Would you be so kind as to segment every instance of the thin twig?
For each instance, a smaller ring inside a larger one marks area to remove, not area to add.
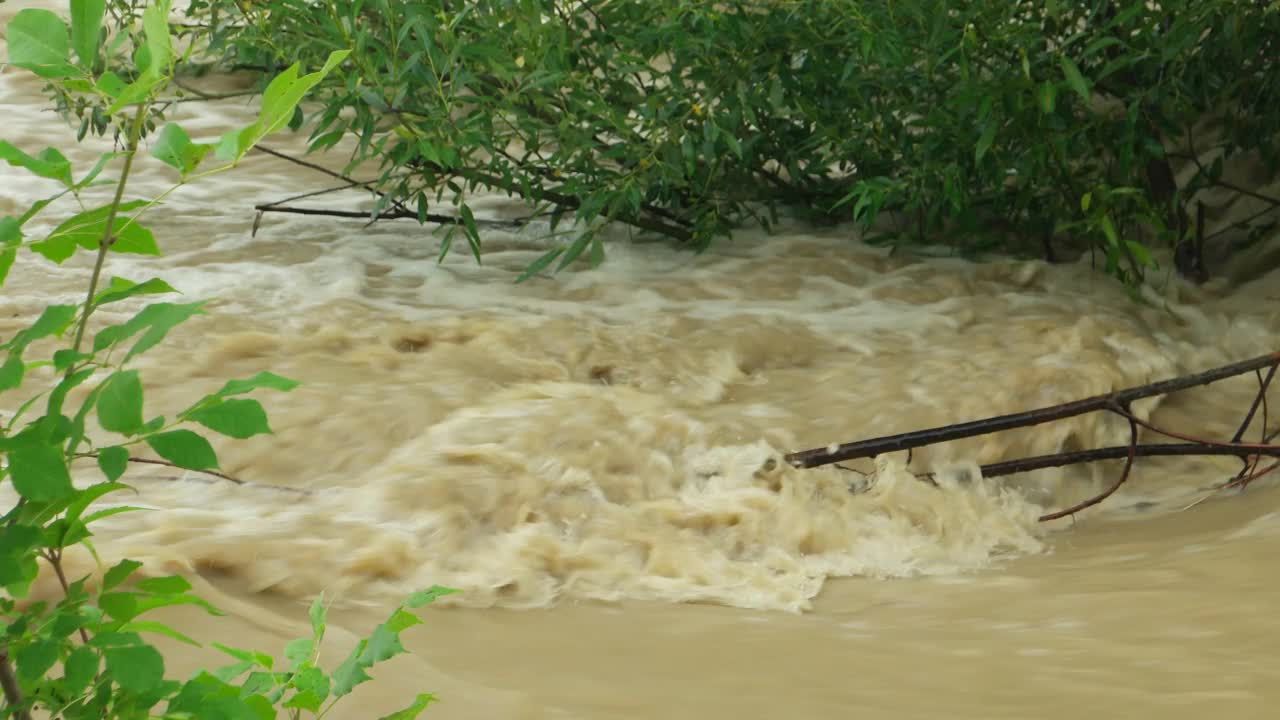
[[[785,458],[793,467],[810,468],[847,460],[867,457],[1017,428],[1028,427],[1115,407],[1125,407],[1137,400],[1207,384],[1265,367],[1280,364],[1280,351],[1207,371],[1049,407],[962,423],[842,444],[830,449],[824,447],[792,453]]]
[[[1264,379],[1259,370],[1255,372],[1259,380],[1260,387],[1256,396],[1237,431],[1233,436],[1231,442],[1238,443],[1243,437],[1251,423],[1257,411],[1265,402],[1267,390],[1280,365],[1272,365]],[[1265,438],[1267,423],[1264,410],[1262,433]]]
[[[166,460],[136,457],[129,457],[128,462],[143,464],[147,464],[158,465],[183,470],[188,470]],[[241,485],[247,484],[246,482],[234,477],[215,470],[204,469],[195,471],[235,483]],[[77,453],[74,458],[99,458],[98,453]]]
[[[1048,468],[1126,458],[1130,450],[1129,446],[1115,446],[1104,448],[1044,455],[978,466],[982,476],[988,478],[1004,476]],[[1138,444],[1133,449],[1135,457],[1206,456],[1234,456],[1244,458],[1254,456],[1280,457],[1280,446],[1272,446],[1262,449],[1252,446],[1207,446],[1196,443],[1176,443],[1162,444]]]
[[[16,720],[33,720],[30,711],[22,706],[23,698],[7,651],[0,650],[0,686],[3,690],[4,697]]]
[[[1084,509],[1098,504],[1116,492],[1128,479],[1136,456],[1135,452],[1138,434],[1138,425],[1131,417],[1129,422],[1131,434],[1126,462],[1122,472],[1115,482],[1101,493],[1068,508],[1040,516],[1039,521],[1044,522],[1074,515]],[[1124,409],[1127,413],[1127,408],[1120,406],[1115,409]]]

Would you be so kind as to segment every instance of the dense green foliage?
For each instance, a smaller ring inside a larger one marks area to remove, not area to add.
[[[1222,162],[1242,153],[1254,153],[1274,176],[1280,119],[1280,12],[1275,3],[1226,0],[1104,0],[1040,2],[1000,0],[823,0],[692,2],[685,0],[483,0],[461,4],[450,0],[195,0],[190,14],[220,66],[273,71],[297,59],[316,65],[334,48],[354,47],[350,63],[320,86],[310,135],[313,149],[329,148],[346,136],[357,139],[353,161],[381,160],[379,214],[427,217],[436,202],[453,204],[477,255],[479,239],[464,201],[475,188],[511,193],[554,215],[572,214],[585,227],[534,266],[603,256],[594,221],[618,220],[701,248],[743,222],[770,220],[781,207],[811,220],[881,220],[875,241],[897,244],[945,243],[962,253],[1002,251],[1048,255],[1089,249],[1105,260],[1105,270],[1134,285],[1154,263],[1150,248],[1176,246],[1182,271],[1200,277],[1194,195],[1221,182]],[[1189,162],[1202,163],[1177,182],[1178,171]]]
[[[0,285],[23,248],[59,265],[83,249],[94,254],[93,272],[82,304],[49,304],[35,321],[0,344],[0,393],[23,393],[0,421],[0,482],[10,482],[16,499],[0,518],[0,716],[16,718],[219,718],[252,720],[323,715],[356,686],[370,679],[367,669],[403,651],[399,633],[421,621],[409,611],[451,591],[439,587],[413,594],[329,672],[316,663],[326,628],[324,604],[318,598],[311,609],[312,634],[283,648],[288,667],[278,668],[270,655],[217,645],[236,662],[182,682],[166,679],[164,657],[143,635],[156,634],[192,644],[197,641],[144,615],[164,606],[195,605],[217,614],[182,577],[149,577],[131,582],[141,563],[126,559],[96,575],[69,578],[63,557],[69,548],[83,545],[98,559],[91,538],[94,521],[138,508],[93,509],[97,500],[129,488],[121,482],[134,449],[146,448],[172,466],[201,472],[218,467],[215,451],[194,425],[237,439],[271,432],[263,406],[246,395],[257,389],[292,390],[297,383],[268,372],[229,382],[170,419],[145,413],[142,377],[129,363],[161,342],[172,328],[201,312],[201,303],[151,302],[121,324],[91,323],[102,307],[175,291],[161,279],[101,278],[109,252],[159,255],[159,243],[140,218],[164,197],[130,198],[127,184],[139,170],[141,136],[162,119],[176,59],[168,22],[169,0],[152,2],[143,14],[107,24],[104,0],[70,0],[70,25],[49,10],[20,10],[5,27],[9,63],[46,79],[57,102],[89,119],[81,132],[117,130],[119,151],[104,154],[84,173],[55,147],[31,153],[0,140],[0,158],[61,188],[20,215],[0,217]],[[149,153],[179,175],[178,185],[234,167],[258,141],[288,124],[301,97],[349,53],[344,49],[329,56],[317,72],[300,76],[296,63],[269,81],[257,120],[214,143],[196,143],[176,124],[165,124],[154,134]],[[63,595],[53,603],[27,598],[41,569],[55,574]],[[34,219],[70,203],[77,207],[51,230],[28,237]],[[94,471],[73,473],[73,464],[95,459],[101,480],[75,483]],[[433,698],[425,693],[393,718],[414,718]],[[51,368],[49,387],[32,388],[35,368]]]

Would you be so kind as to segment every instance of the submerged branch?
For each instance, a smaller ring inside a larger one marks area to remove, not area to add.
[[[862,458],[1008,430],[1032,426],[1111,408],[1116,405],[1125,406],[1137,400],[1208,384],[1280,363],[1280,351],[1206,371],[1049,407],[962,423],[841,444],[837,446],[812,449],[788,454],[785,459],[796,468],[811,468],[852,459]]]
[[[1237,456],[1245,467],[1221,488],[1236,486],[1243,488],[1256,479],[1280,467],[1280,461],[1262,470],[1257,469],[1261,457],[1280,457],[1280,445],[1269,445],[1276,433],[1269,432],[1266,394],[1280,366],[1280,351],[1211,370],[1045,408],[789,454],[786,459],[793,467],[808,468],[831,464],[844,468],[840,461],[867,457],[1017,428],[1029,427],[1096,411],[1112,412],[1126,419],[1130,428],[1130,440],[1126,446],[1045,455],[984,465],[979,468],[984,477],[996,477],[1051,467],[1123,458],[1126,464],[1117,479],[1103,491],[1073,506],[1040,516],[1040,522],[1066,517],[1102,502],[1113,494],[1128,480],[1137,457],[1202,455]],[[1136,416],[1129,407],[1136,400],[1207,384],[1252,371],[1258,376],[1258,390],[1234,436],[1227,442],[1204,438],[1161,428]],[[1184,441],[1176,444],[1138,444],[1139,428]],[[1240,442],[1260,410],[1261,414],[1261,443]],[[932,479],[933,473],[925,473],[921,479]],[[1261,368],[1270,368],[1264,377]]]
[[[129,457],[128,462],[140,464],[147,464],[158,465],[183,470],[187,469],[165,460],[136,457]],[[215,477],[241,485],[247,484],[245,481],[218,471],[205,469],[193,471]],[[75,458],[95,459],[98,458],[98,453],[76,453]]]
[[[1097,449],[1049,454],[983,465],[979,467],[983,477],[999,477],[1042,469],[1125,458],[1130,450],[1130,446],[1115,446]],[[1135,457],[1210,456],[1232,456],[1244,459],[1256,456],[1280,457],[1280,446],[1265,447],[1230,445],[1208,446],[1195,443],[1165,443],[1161,444],[1140,444],[1132,447]]]

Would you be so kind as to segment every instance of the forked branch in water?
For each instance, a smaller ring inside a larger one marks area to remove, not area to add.
[[[991,477],[1051,467],[1125,457],[1126,463],[1120,478],[1104,491],[1074,506],[1042,516],[1041,521],[1065,517],[1103,501],[1127,481],[1136,457],[1183,455],[1235,455],[1243,461],[1244,467],[1237,476],[1221,487],[1244,487],[1257,478],[1276,469],[1280,463],[1257,470],[1260,457],[1280,457],[1280,445],[1269,444],[1277,435],[1268,431],[1267,392],[1280,366],[1280,350],[1266,355],[1206,371],[1035,410],[802,451],[787,455],[786,460],[796,468],[810,468],[971,437],[1032,426],[1098,411],[1112,412],[1126,419],[1131,427],[1130,441],[1126,446],[1078,452],[1068,452],[991,464],[980,467],[985,477]],[[1230,441],[1213,440],[1160,428],[1135,416],[1129,408],[1134,401],[1207,384],[1250,372],[1258,374],[1259,388],[1238,430]],[[1138,427],[1173,438],[1183,440],[1181,444],[1137,444]],[[1240,441],[1261,409],[1261,443],[1246,443]],[[1260,371],[1268,368],[1265,378]]]

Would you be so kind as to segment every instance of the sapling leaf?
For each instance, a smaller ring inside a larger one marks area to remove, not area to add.
[[[29,500],[42,501],[58,500],[70,494],[74,491],[61,445],[29,443],[11,450],[8,458],[10,477],[15,489],[23,497]]]
[[[6,31],[9,63],[30,71],[43,78],[50,79],[64,78],[77,73],[76,69],[70,62],[70,41],[67,25],[52,11],[40,9],[24,9],[17,12],[9,22]]]
[[[158,454],[166,460],[181,468],[193,470],[213,469],[218,467],[216,455],[212,447],[206,439],[192,431],[179,429],[147,436],[146,443]]]
[[[79,646],[74,649],[64,662],[64,674],[62,682],[62,690],[71,695],[77,695],[88,688],[99,668],[99,656],[95,650],[86,646]]]
[[[105,430],[132,437],[143,426],[143,389],[137,370],[118,371],[107,378],[97,399],[97,412],[100,425]]]
[[[70,38],[81,68],[92,72],[98,53],[100,35],[105,13],[105,0],[70,0],[70,9],[71,27]]]
[[[436,701],[436,697],[428,693],[420,693],[408,707],[384,716],[378,720],[413,720],[419,716],[426,708],[431,703]]]
[[[260,403],[253,399],[232,398],[205,405],[189,413],[186,417],[212,430],[237,439],[245,439],[261,434],[271,434],[266,414]]]
[[[195,170],[203,160],[214,148],[213,144],[193,143],[183,128],[175,123],[168,123],[161,130],[155,140],[151,150],[152,155],[163,162],[178,170],[183,178]]]
[[[40,177],[57,181],[65,186],[72,186],[71,162],[56,149],[51,147],[45,149],[35,156],[29,155],[9,142],[0,140],[0,158],[12,166],[23,168]]]
[[[53,666],[57,661],[60,649],[60,643],[50,640],[41,639],[19,648],[14,656],[17,678],[25,684],[30,684],[42,678]]]
[[[123,690],[138,694],[149,692],[158,686],[163,679],[164,663],[162,656],[155,648],[148,645],[128,646],[103,648],[102,653],[106,667],[115,683]]]

